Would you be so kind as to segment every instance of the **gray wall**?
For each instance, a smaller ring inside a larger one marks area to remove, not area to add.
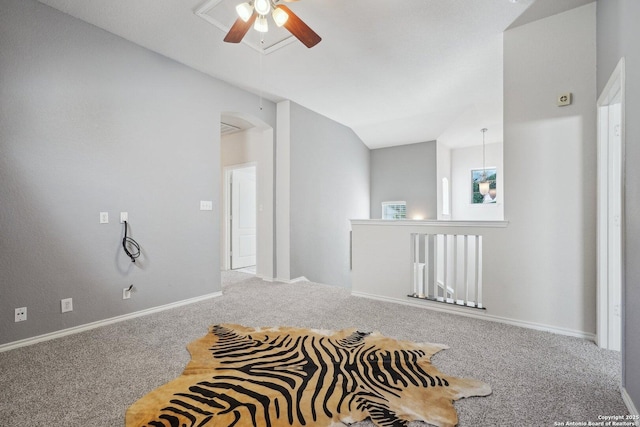
[[[219,229],[220,145],[219,127],[220,111],[258,112],[258,98],[32,0],[0,0],[0,233],[0,344],[210,293],[220,291]],[[133,237],[143,246],[143,256],[133,265],[119,247],[123,229],[118,220],[119,211],[128,211]],[[275,127],[275,105],[266,103],[260,119]],[[14,307],[28,307],[28,321],[14,324]],[[74,298],[74,312],[60,314],[61,298]],[[122,301],[122,288],[133,283],[137,289],[130,300]],[[199,211],[199,200],[213,200],[213,211]],[[98,220],[100,211],[109,211],[110,224],[100,225]]]
[[[636,408],[640,408],[640,321],[640,265],[634,260],[640,251],[640,223],[636,215],[640,210],[640,170],[637,166],[640,162],[640,123],[637,119],[640,115],[640,49],[638,49],[640,12],[640,2],[636,0],[598,0],[597,5],[597,17],[598,35],[597,40],[598,68],[597,85],[599,94],[603,89],[621,57],[625,57],[626,67],[625,114],[627,119],[625,125],[626,150],[625,155],[625,208],[626,224],[625,243],[626,261],[624,271],[625,280],[623,292],[623,383]]]
[[[407,218],[419,216],[425,219],[437,219],[437,210],[436,141],[371,150],[371,194],[370,215],[372,219],[381,219],[381,202],[386,201],[407,201]]]
[[[290,262],[291,279],[304,276],[312,281],[346,287],[350,287],[350,219],[368,217],[369,207],[369,150],[351,129],[291,102],[290,157]]]

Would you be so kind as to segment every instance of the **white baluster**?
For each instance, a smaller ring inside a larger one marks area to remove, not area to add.
[[[458,236],[459,235],[455,234],[451,236],[453,239],[453,277],[452,284],[451,288],[453,289],[453,293],[451,295],[452,302],[457,305],[458,289]]]
[[[468,235],[464,235],[463,238],[464,242],[463,257],[462,265],[464,270],[463,284],[464,288],[464,299],[463,304],[468,306],[469,298],[468,273]]]
[[[476,306],[477,307],[482,309],[482,288],[483,284],[482,277],[483,276],[482,269],[482,253],[483,255],[482,246],[482,236],[477,236],[476,239],[478,243],[477,244],[477,275],[478,279],[477,280]]]
[[[433,270],[432,279],[433,293],[430,295],[437,300],[438,295],[437,276],[437,264],[438,260],[437,256],[438,250],[438,239],[437,235],[433,235],[433,252],[432,250],[433,256]]]
[[[424,299],[427,295],[426,290],[427,287],[425,282],[429,283],[428,282],[428,272],[429,246],[428,248],[429,242],[429,234],[423,234],[424,240],[424,253],[425,255],[424,262],[421,267],[422,269],[422,280],[420,284],[419,291],[419,297]]]
[[[413,260],[413,296],[418,296],[418,280],[419,274],[418,276],[419,258],[419,236],[421,235],[417,234],[412,234],[413,240],[412,256]]]
[[[445,302],[448,301],[447,291],[448,285],[448,235],[443,235],[443,289],[443,299]]]

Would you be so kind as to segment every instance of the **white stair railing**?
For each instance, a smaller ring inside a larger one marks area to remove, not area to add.
[[[412,252],[411,250],[413,274],[412,272],[413,292],[408,296],[464,306],[478,308],[484,308],[482,304],[482,235],[452,234],[434,234],[412,233],[411,238]]]

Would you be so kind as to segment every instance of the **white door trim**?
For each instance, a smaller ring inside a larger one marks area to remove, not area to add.
[[[224,167],[224,206],[223,215],[225,227],[225,238],[223,258],[224,260],[224,270],[231,270],[231,258],[230,254],[231,240],[231,222],[230,218],[231,206],[231,175],[234,170],[252,167],[256,167],[257,172],[257,162],[249,162],[241,164],[231,165]]]
[[[612,348],[611,344],[616,341],[610,336],[610,324],[612,315],[610,303],[610,299],[614,290],[610,285],[609,279],[610,263],[614,262],[620,266],[620,291],[622,296],[620,300],[620,319],[622,326],[620,341],[621,349],[624,350],[624,325],[622,321],[624,314],[624,285],[625,281],[624,272],[625,254],[624,247],[625,224],[624,207],[625,167],[624,163],[625,153],[625,61],[622,57],[597,101],[598,148],[597,183],[597,317],[597,341],[599,346],[603,348]],[[607,107],[615,102],[618,94],[621,106],[620,128],[621,148],[619,152],[620,158],[620,249],[619,253],[620,259],[612,261],[609,251],[609,179],[610,156],[608,118],[606,117],[607,125],[603,127],[603,114],[609,112]]]

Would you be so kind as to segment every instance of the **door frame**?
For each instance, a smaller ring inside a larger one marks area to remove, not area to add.
[[[231,270],[231,177],[234,170],[242,169],[252,167],[256,167],[256,179],[258,175],[258,165],[256,161],[239,164],[226,166],[224,168],[224,196],[224,204],[223,215],[225,227],[225,240],[223,257],[224,261],[224,270]],[[256,239],[258,239],[258,222],[256,219]],[[256,200],[258,195],[256,190]],[[258,206],[257,199],[256,201],[256,206]],[[256,251],[256,258],[258,255]]]
[[[620,263],[620,320],[621,326],[620,347],[624,353],[624,300],[625,278],[624,266],[626,262],[625,245],[625,160],[625,61],[623,56],[618,63],[597,101],[597,245],[597,342],[600,347],[609,349],[611,341],[609,334],[609,327],[612,315],[609,304],[610,297],[614,291],[608,280],[610,262]],[[611,260],[608,250],[609,211],[609,157],[611,153],[609,146],[609,133],[608,124],[604,130],[601,125],[603,109],[613,104],[618,92],[620,96],[621,111],[620,126],[620,136],[621,140],[620,155],[620,260]]]

